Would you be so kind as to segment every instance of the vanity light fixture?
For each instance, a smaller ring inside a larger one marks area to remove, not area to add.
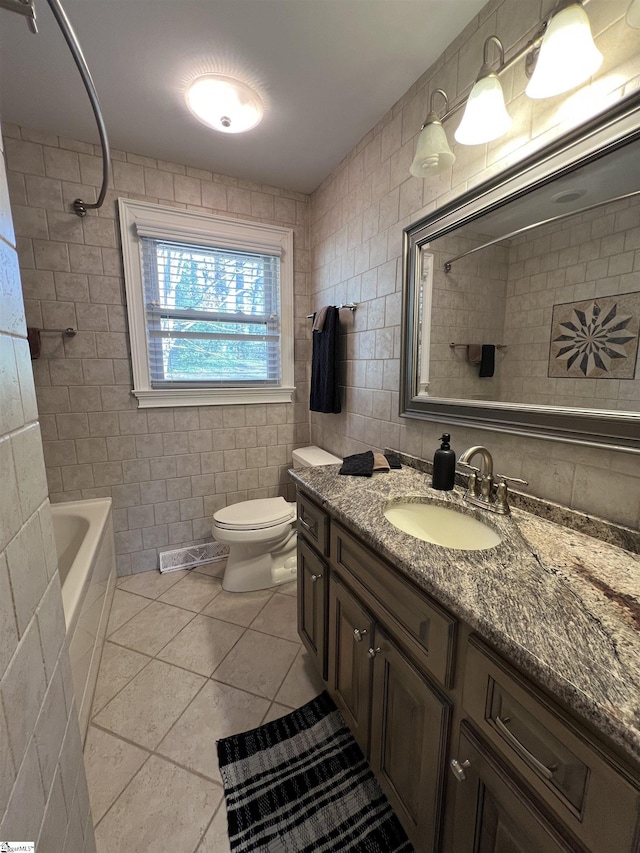
[[[626,14],[626,22],[629,27],[633,28],[640,29],[640,0],[631,0],[631,1]]]
[[[494,34],[484,41],[482,68],[469,95],[461,98],[450,107],[443,90],[435,90],[431,98],[430,111],[421,129],[415,156],[410,168],[411,175],[424,178],[439,174],[456,159],[448,144],[443,125],[454,113],[465,107],[463,118],[454,136],[457,142],[467,145],[481,144],[498,138],[508,131],[512,121],[507,111],[499,78],[504,72],[526,57],[526,72],[530,80],[525,93],[532,98],[547,98],[572,89],[592,76],[600,66],[603,58],[593,41],[588,18],[582,6],[590,0],[560,0],[548,20],[543,21],[528,41],[506,59],[501,40]],[[631,0],[626,19],[628,26],[640,28],[640,0]],[[433,95],[439,92],[445,97],[446,112],[438,117],[433,107]],[[488,63],[489,46],[493,43],[498,47],[500,54],[499,66],[493,70]]]
[[[589,79],[598,70],[604,58],[593,41],[588,17],[579,0],[563,0],[552,15],[540,46],[534,71],[526,88],[527,97],[538,99],[552,97],[570,90]]]
[[[196,118],[211,128],[224,133],[241,133],[254,128],[262,120],[264,109],[262,101],[258,94],[245,83],[226,75],[212,73],[197,77],[188,87],[186,95],[187,105]]]
[[[513,121],[506,110],[502,88],[496,72],[490,66],[488,56],[490,45],[495,44],[498,48],[500,55],[500,67],[504,66],[504,49],[501,41],[497,36],[493,35],[485,40],[483,62],[475,83],[468,97],[462,120],[455,133],[455,140],[464,145],[475,145],[491,141],[505,134]]]
[[[445,106],[445,112],[449,107],[449,100],[443,89],[437,89],[431,94],[429,112],[422,126],[414,159],[410,167],[410,172],[413,176],[424,178],[440,174],[452,166],[455,161],[455,156],[451,150],[441,121],[434,108],[434,98],[438,94],[444,98]]]

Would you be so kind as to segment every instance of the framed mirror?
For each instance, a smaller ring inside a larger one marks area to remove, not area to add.
[[[472,426],[640,453],[640,92],[602,116],[408,228],[404,231],[403,335],[400,393],[401,416]]]

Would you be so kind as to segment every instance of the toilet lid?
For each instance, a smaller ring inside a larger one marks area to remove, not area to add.
[[[291,520],[295,517],[295,505],[289,503],[282,497],[259,499],[241,502],[224,508],[214,513],[213,518],[216,524],[223,528],[240,530],[261,529],[270,527]]]

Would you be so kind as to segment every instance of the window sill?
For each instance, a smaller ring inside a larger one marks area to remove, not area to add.
[[[228,389],[215,389],[211,388],[191,389],[167,389],[133,390],[133,394],[138,400],[138,408],[226,405],[276,403],[292,403],[295,387],[278,387],[280,388]]]

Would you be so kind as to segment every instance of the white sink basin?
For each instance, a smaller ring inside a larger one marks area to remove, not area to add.
[[[501,541],[501,537],[492,527],[451,507],[440,504],[417,502],[399,502],[388,504],[383,513],[388,521],[402,531],[418,539],[449,548],[461,550],[484,550],[497,546]]]

